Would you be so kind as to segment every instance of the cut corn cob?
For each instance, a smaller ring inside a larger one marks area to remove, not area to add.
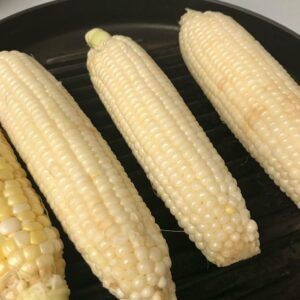
[[[31,57],[16,51],[0,53],[0,119],[26,164],[67,233],[94,272],[102,281],[104,286],[119,299],[142,300],[170,300],[175,299],[175,287],[171,278],[170,268],[171,264],[167,245],[153,217],[107,144],[62,85],[49,73]]]
[[[189,10],[181,19],[180,39],[180,46],[182,54],[187,66],[195,79],[209,98],[221,117],[244,146],[261,165],[270,176],[300,209],[300,88],[277,61],[242,27],[231,18],[217,12],[207,12],[203,13]]]
[[[122,36],[111,36],[99,29],[94,29],[86,34],[86,39],[91,48],[88,54],[88,67],[93,84],[101,99],[138,160],[146,172],[148,177],[160,196],[189,236],[203,252],[208,259],[219,266],[225,266],[240,260],[248,258],[259,253],[259,243],[256,223],[252,220],[237,185],[220,157],[174,87],[165,75],[143,49],[129,38]]]
[[[68,299],[69,291],[66,283],[64,279],[64,273],[65,263],[62,256],[62,250],[63,246],[57,230],[52,226],[48,217],[45,213],[39,198],[33,189],[23,170],[17,161],[12,149],[0,131],[0,299],[5,300],[61,300]]]

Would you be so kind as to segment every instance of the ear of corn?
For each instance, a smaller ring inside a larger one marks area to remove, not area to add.
[[[91,48],[89,52],[87,64],[93,84],[101,99],[138,160],[146,172],[154,187],[190,238],[210,261],[220,266],[225,266],[240,260],[248,258],[259,253],[259,243],[256,223],[251,219],[243,198],[234,180],[220,157],[172,84],[145,51],[129,38],[122,36],[114,36],[110,37],[100,29],[94,29],[85,36]]]
[[[170,267],[171,263],[167,245],[154,219],[109,147],[73,99],[56,79],[32,58],[16,51],[0,53],[0,120],[64,228],[93,271],[102,281],[104,286],[119,299],[142,300],[170,300],[175,299],[175,288],[171,278]]]
[[[245,147],[260,164],[275,182],[294,202],[300,209],[300,89],[297,84],[274,58],[243,28],[231,18],[220,13],[214,12],[207,12],[203,13],[190,10],[181,18],[181,26],[179,38],[181,51],[187,66],[222,118]]]
[[[0,131],[0,299],[5,300],[52,300],[50,299],[64,300],[68,299],[69,291],[66,283],[64,279],[64,273],[65,263],[62,256],[62,250],[63,246],[57,230],[51,226],[50,220],[44,211],[43,207],[39,198],[33,189],[23,170],[17,161],[12,149]]]

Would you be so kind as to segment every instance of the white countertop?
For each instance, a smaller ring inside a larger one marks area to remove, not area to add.
[[[300,0],[223,0],[226,2],[240,6],[248,9],[258,13],[276,21],[280,23],[294,31],[300,34]],[[0,20],[5,17],[27,8],[51,1],[52,0],[0,0]]]

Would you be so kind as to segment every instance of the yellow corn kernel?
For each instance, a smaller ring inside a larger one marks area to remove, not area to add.
[[[13,252],[8,256],[7,261],[10,267],[15,268],[15,269],[21,267],[25,260],[23,253],[21,249],[18,250]]]
[[[0,278],[8,272],[8,269],[7,262],[3,260],[1,260],[0,263]]]
[[[16,204],[27,202],[27,198],[22,194],[15,194],[17,195],[12,195],[7,197],[7,201],[8,205],[13,206]]]
[[[17,250],[17,246],[13,239],[9,239],[9,238],[5,240],[2,245],[1,244],[3,254],[7,257],[12,253],[16,251]]]
[[[41,230],[43,229],[43,225],[42,227],[41,223],[32,221],[26,221],[25,223],[24,221],[22,225],[23,229],[23,230],[28,231],[34,231]]]
[[[0,169],[0,180],[8,180],[13,179],[13,173],[11,171],[4,169]]]
[[[47,238],[47,237],[44,231],[42,230],[38,230],[34,231],[31,231],[30,234],[30,240],[31,244],[39,245],[40,244],[46,240]]]
[[[55,268],[57,273],[60,274],[64,274],[66,264],[64,260],[63,259],[59,259],[55,261]]]
[[[13,238],[17,246],[21,248],[28,245],[30,241],[30,236],[28,232],[26,231],[19,231],[15,233]]]
[[[55,266],[53,256],[48,254],[43,254],[39,256],[36,262],[38,268],[41,276],[46,276],[54,271]]]
[[[54,227],[46,227],[45,229],[44,227],[44,232],[45,232],[49,240],[50,239],[55,239],[59,236],[56,234],[58,234],[56,230],[54,230]]]
[[[0,222],[9,218],[13,215],[12,212],[11,208],[5,204],[2,207],[1,205],[0,214]]]
[[[25,211],[23,211],[21,212],[16,215],[18,219],[22,222],[34,221],[36,217],[35,213],[33,211],[29,210]]]
[[[56,299],[67,300],[69,293],[64,277],[64,269],[56,271],[54,267],[47,267],[47,261],[54,262],[54,264],[61,264],[62,256],[62,247],[60,252],[54,252],[54,245],[52,241],[42,230],[51,226],[49,218],[45,215],[40,202],[36,202],[38,198],[31,186],[30,182],[25,178],[26,174],[21,168],[10,146],[0,131],[0,280],[0,299],[39,299],[42,297],[49,299]],[[56,239],[60,239],[57,231],[52,231]],[[34,221],[38,217],[41,223]],[[50,256],[45,260],[44,254]],[[38,270],[37,264],[43,268]],[[0,66],[1,62],[1,51],[0,56]],[[46,223],[47,227],[42,226]],[[33,207],[30,206],[32,201]]]
[[[22,178],[17,178],[18,183],[20,184],[24,191],[25,193],[26,191],[27,190],[31,190],[32,188],[31,189],[31,184],[29,180],[25,177],[20,177]],[[29,200],[30,202],[30,199]]]
[[[6,206],[7,205],[7,201],[6,198],[0,195],[0,203],[1,207]],[[1,180],[0,182],[1,184]]]
[[[32,204],[32,211],[37,215],[43,215],[42,217],[46,217],[42,214],[44,213],[44,210],[40,203],[36,204]]]
[[[20,269],[20,272],[21,270],[23,276],[25,276],[29,279],[31,279],[33,276],[38,274],[38,269],[35,261],[30,261],[32,262],[28,262],[24,263]]]
[[[54,251],[58,253],[63,249],[63,245],[59,239],[53,239],[52,242],[54,246]]]
[[[46,240],[46,241],[40,244],[40,250],[42,254],[53,254],[55,249],[54,250],[54,245],[52,240]]]
[[[15,169],[14,175],[17,177],[26,176],[26,173],[23,169],[19,168],[16,170]]]
[[[22,187],[21,186],[21,185],[19,181],[21,179],[17,178],[19,179],[14,179],[5,181],[5,189],[7,190],[11,190],[11,191],[15,190]],[[3,157],[2,159],[4,159]]]
[[[37,221],[43,225],[45,227],[50,227],[51,225],[51,223],[49,217],[46,216],[46,215],[42,215],[37,217]]]
[[[24,247],[23,251],[25,259],[29,261],[36,261],[36,260],[41,254],[40,250],[38,245],[31,245]]]

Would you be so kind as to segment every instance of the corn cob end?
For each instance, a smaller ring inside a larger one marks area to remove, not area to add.
[[[85,39],[87,43],[90,48],[99,49],[105,41],[107,41],[111,36],[109,33],[100,28],[94,28],[87,32],[85,36]]]
[[[20,293],[17,299],[18,300],[65,300],[69,299],[69,296],[70,292],[64,280],[58,275],[54,275],[47,283],[38,283],[34,285]]]
[[[201,11],[197,11],[189,8],[186,8],[186,13],[183,14],[180,19],[179,24],[181,27],[184,23],[186,18],[187,19],[188,18],[189,20],[195,16],[199,15],[200,13],[201,15]]]

